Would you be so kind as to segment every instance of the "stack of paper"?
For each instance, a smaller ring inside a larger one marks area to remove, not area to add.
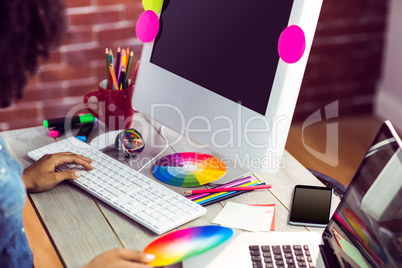
[[[251,205],[228,202],[225,206],[217,216],[212,222],[219,225],[227,227],[240,229],[254,232],[258,232],[274,230],[274,226],[275,204],[263,205]]]

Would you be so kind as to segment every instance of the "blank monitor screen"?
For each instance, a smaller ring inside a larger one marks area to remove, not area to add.
[[[159,32],[154,41],[144,44],[132,104],[134,108],[200,145],[230,159],[241,166],[256,172],[270,172],[280,168],[285,144],[316,27],[322,0],[170,0],[164,0],[162,10],[159,15]]]
[[[203,0],[199,1],[179,0],[165,1],[160,19],[160,30],[155,42],[150,62],[190,81],[244,106],[260,114],[265,115],[279,59],[277,47],[280,34],[287,26],[293,3],[293,0],[276,0],[272,1],[250,0],[234,4],[232,0]]]

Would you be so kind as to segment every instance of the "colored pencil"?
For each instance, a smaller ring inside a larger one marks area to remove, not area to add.
[[[126,53],[127,57],[126,66],[125,65],[126,73],[128,71],[127,66],[128,68],[128,58],[130,54],[129,47],[130,46],[127,46]]]
[[[134,71],[130,84],[130,87],[134,85],[136,77],[138,71],[139,61],[137,61]]]
[[[228,192],[224,194],[216,196],[198,202],[194,201],[197,203],[201,205],[212,204],[238,195],[252,191],[244,190],[246,191],[234,191]],[[265,185],[265,183],[251,182],[253,183],[249,183],[250,186],[255,185]]]
[[[121,49],[122,48],[118,47],[116,53],[116,62],[114,67],[115,69],[115,73],[117,80],[118,78],[117,76],[119,75],[121,68]]]
[[[201,198],[194,200],[193,201],[197,203],[205,202],[213,199],[218,198],[222,196],[227,195],[234,192],[221,192],[217,193],[213,193]],[[239,187],[251,186],[258,185],[259,183],[259,181],[257,180],[250,182],[239,185]]]
[[[116,78],[115,73],[113,68],[113,64],[111,63],[109,67],[113,83],[115,89],[117,90],[119,89]]]
[[[127,63],[127,67],[125,71],[126,71],[125,82],[125,86],[127,87],[129,86],[128,81],[129,73],[130,69],[133,56],[133,51],[131,51],[128,57]]]
[[[271,188],[271,185],[257,185],[259,186],[240,187],[231,187],[225,188],[227,187],[221,188],[202,189],[186,191],[185,193],[188,194],[210,193],[222,192],[237,191],[253,190],[260,189],[266,189]]]
[[[106,64],[107,74],[106,85],[109,85],[110,70],[109,69],[110,61],[109,63],[110,58],[108,48],[106,48],[105,51]]]
[[[244,178],[235,180],[225,184],[215,187],[213,188],[228,187],[234,187],[244,183],[250,182],[254,180],[255,179],[250,176]],[[188,199],[193,200],[198,199],[205,196],[209,195],[209,193],[205,193],[203,194],[198,194],[186,196]]]
[[[113,71],[114,69],[114,63],[113,54],[112,50],[110,50],[109,55],[109,68],[111,64]],[[110,68],[109,69],[109,81],[110,87],[108,87],[112,90],[114,90],[113,80],[112,80]]]
[[[226,195],[216,199],[202,203],[200,205],[205,207],[206,206],[214,204],[225,200],[248,192],[250,191],[237,191],[235,192],[231,193],[233,194]]]

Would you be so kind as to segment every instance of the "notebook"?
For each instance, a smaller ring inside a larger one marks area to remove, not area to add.
[[[228,267],[340,267],[402,267],[402,193],[401,189],[402,173],[402,142],[390,122],[386,120],[379,131],[336,210],[322,235],[315,232],[272,232],[264,233],[238,232],[227,242],[208,252],[199,256],[183,261],[183,268]]]

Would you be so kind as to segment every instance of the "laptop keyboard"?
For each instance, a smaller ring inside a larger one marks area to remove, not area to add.
[[[253,264],[253,268],[298,268],[296,267],[305,268],[313,268],[314,266],[310,253],[309,245],[250,245],[249,250],[251,258]]]

